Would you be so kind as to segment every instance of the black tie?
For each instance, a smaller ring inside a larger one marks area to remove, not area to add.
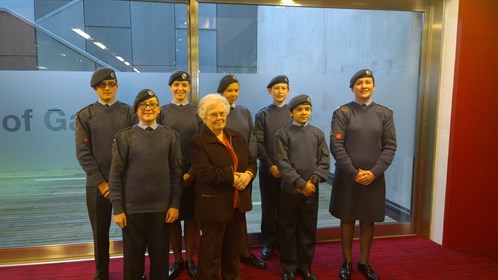
[[[148,131],[153,131],[154,129],[152,127],[148,126],[144,129]]]

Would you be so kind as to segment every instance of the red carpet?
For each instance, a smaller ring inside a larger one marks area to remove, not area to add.
[[[428,280],[461,279],[498,280],[498,248],[484,248],[456,251],[446,249],[431,241],[421,237],[402,237],[396,238],[376,239],[373,244],[370,264],[383,280],[408,280],[419,279]],[[75,261],[62,263],[0,267],[0,279],[54,279],[89,280],[93,279],[93,261]],[[337,274],[342,261],[340,245],[337,241],[332,243],[321,243],[317,246],[313,268],[314,273],[321,279],[338,279]],[[282,271],[278,259],[278,253],[268,262],[269,268],[265,270],[259,270],[246,265],[241,265],[242,279],[248,280],[281,279]],[[116,258],[111,261],[111,269],[110,280],[122,279],[122,258]],[[356,241],[353,248],[354,263],[356,263],[359,249]],[[352,279],[364,279],[357,270],[355,264]],[[185,270],[177,280],[186,280],[190,279]],[[252,250],[259,257],[259,247]]]

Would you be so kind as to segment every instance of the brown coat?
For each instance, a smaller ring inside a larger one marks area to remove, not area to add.
[[[200,133],[191,140],[191,159],[194,176],[195,196],[195,216],[198,221],[202,223],[217,223],[231,221],[233,218],[234,190],[233,185],[234,174],[233,165],[233,161],[229,151],[225,145],[219,141],[213,132],[208,127],[203,127]],[[237,172],[244,172],[250,170],[255,176],[257,171],[256,160],[251,154],[243,136],[237,131],[225,128],[224,133],[228,138],[238,158],[238,165]],[[251,189],[249,184],[247,188],[239,192],[239,209],[242,213],[252,210]]]

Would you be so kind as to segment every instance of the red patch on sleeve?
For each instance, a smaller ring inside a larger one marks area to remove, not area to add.
[[[335,136],[335,137],[337,140],[341,140],[343,137],[344,136],[340,133],[336,133]]]
[[[83,140],[83,142],[88,143],[89,142],[89,138],[88,137],[84,137]]]

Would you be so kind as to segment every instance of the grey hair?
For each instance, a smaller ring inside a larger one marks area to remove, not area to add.
[[[215,104],[220,104],[224,105],[225,112],[227,115],[230,111],[230,105],[227,99],[223,96],[217,93],[212,93],[203,97],[200,101],[198,105],[198,114],[201,119],[205,119],[207,112],[207,108]]]

